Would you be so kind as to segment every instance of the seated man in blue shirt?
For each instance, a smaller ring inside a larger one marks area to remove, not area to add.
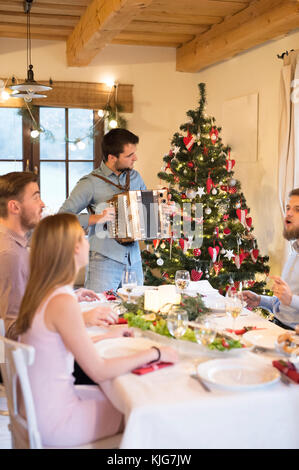
[[[286,209],[283,236],[289,241],[293,240],[292,251],[283,269],[282,276],[273,276],[274,284],[273,290],[274,294],[273,298],[268,296],[258,295],[250,291],[244,291],[243,296],[249,307],[260,307],[265,308],[275,313],[274,322],[280,326],[293,329],[299,322],[299,187],[291,191],[289,195],[289,200]]]
[[[136,272],[138,285],[143,285],[143,275],[140,251],[138,241],[125,245],[119,243],[114,239],[108,237],[104,231],[106,222],[114,219],[114,209],[108,207],[107,201],[115,195],[127,190],[146,190],[146,187],[139,173],[133,167],[137,159],[136,148],[140,138],[126,129],[117,128],[110,131],[104,136],[102,144],[103,160],[99,167],[79,180],[68,199],[63,204],[59,212],[67,212],[78,214],[79,220],[84,229],[89,229],[89,235],[90,248],[89,263],[84,286],[98,292],[110,290],[116,291],[120,287],[123,272],[126,267]],[[79,214],[85,209],[89,207],[94,214]],[[129,173],[129,188],[126,187],[127,173]],[[104,181],[98,177],[104,177]]]

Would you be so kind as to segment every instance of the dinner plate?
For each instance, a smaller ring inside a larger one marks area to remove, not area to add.
[[[216,359],[202,363],[197,366],[197,372],[201,379],[210,384],[214,385],[218,388],[229,390],[249,390],[258,388],[262,388],[277,382],[280,378],[280,374],[278,370],[270,365],[263,363],[259,361],[239,359],[225,360],[227,359]]]
[[[269,329],[257,330],[253,330],[246,333],[243,336],[244,339],[250,342],[255,346],[273,350],[275,349],[275,346],[276,340],[280,333],[276,330],[271,328]]]
[[[140,337],[139,338],[131,337],[118,337],[120,338],[115,338],[103,340],[95,344],[97,350],[101,357],[106,358],[110,358],[129,355],[142,351],[158,344],[149,339]]]
[[[137,298],[143,295],[144,295],[145,290],[150,289],[154,289],[154,287],[148,286],[137,286],[132,290],[131,294],[131,298]],[[128,296],[127,290],[123,288],[119,288],[117,291],[117,293],[123,300],[127,300]]]

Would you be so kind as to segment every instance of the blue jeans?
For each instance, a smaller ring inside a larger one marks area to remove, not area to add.
[[[136,272],[137,280],[138,285],[143,285],[144,279],[142,267],[142,262],[131,265],[129,254],[127,255],[125,264],[118,262],[99,253],[92,250],[89,254],[89,263],[85,280],[85,287],[98,293],[110,290],[117,291],[117,289],[121,287],[122,275],[125,269],[127,268]]]

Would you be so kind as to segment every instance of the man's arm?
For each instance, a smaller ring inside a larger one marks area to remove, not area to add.
[[[60,213],[72,213],[78,215],[79,221],[83,229],[87,229],[89,224],[89,214],[79,214],[82,210],[86,209],[91,202],[93,197],[93,186],[91,181],[86,177],[82,177],[78,182],[73,190],[70,195],[63,204],[59,210]]]
[[[63,204],[59,210],[59,212],[64,213],[72,213],[77,215],[80,223],[85,231],[90,225],[94,225],[97,223],[104,223],[110,221],[114,219],[114,209],[109,207],[105,209],[99,214],[80,214],[81,211],[87,208],[93,199],[93,184],[91,180],[87,177],[82,177],[76,185],[69,197]]]

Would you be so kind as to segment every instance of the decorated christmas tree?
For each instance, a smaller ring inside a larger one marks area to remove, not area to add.
[[[239,182],[234,176],[235,161],[231,157],[231,147],[223,144],[220,134],[222,129],[216,125],[215,118],[207,116],[205,112],[206,101],[205,84],[200,82],[199,87],[200,96],[198,109],[187,111],[189,121],[180,126],[180,131],[173,135],[170,152],[163,157],[163,166],[158,176],[164,183],[180,211],[172,219],[172,234],[168,239],[148,241],[142,253],[146,284],[154,285],[174,283],[175,272],[180,269],[188,270],[193,281],[206,279],[223,294],[231,284],[239,288],[242,281],[242,288],[249,288],[258,293],[265,293],[266,279],[270,269],[267,265],[269,258],[261,255],[253,231],[252,218]],[[202,233],[201,242],[196,238],[195,233]],[[184,230],[185,223],[189,223],[191,230]]]

